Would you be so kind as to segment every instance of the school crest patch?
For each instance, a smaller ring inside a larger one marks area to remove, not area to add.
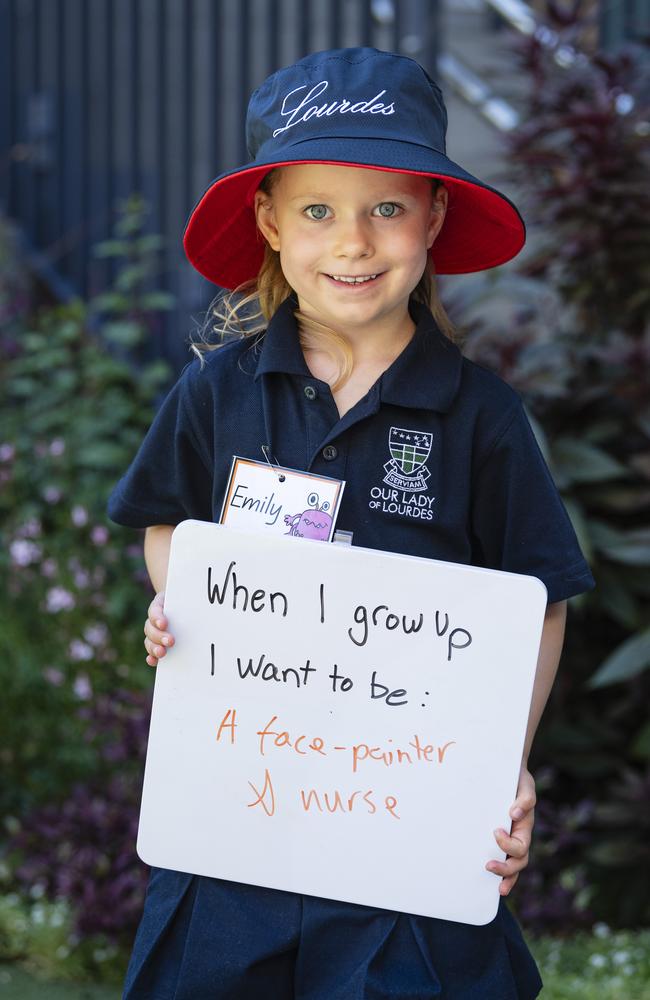
[[[391,426],[389,434],[389,451],[392,459],[383,466],[386,473],[383,481],[390,486],[413,492],[426,490],[430,473],[425,464],[431,450],[433,435],[428,432],[415,431]]]

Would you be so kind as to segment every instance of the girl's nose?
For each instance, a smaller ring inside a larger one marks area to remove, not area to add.
[[[336,235],[335,252],[337,256],[354,258],[371,256],[374,252],[373,244],[369,227],[365,221],[361,219],[354,218],[347,220],[343,220],[339,222]]]

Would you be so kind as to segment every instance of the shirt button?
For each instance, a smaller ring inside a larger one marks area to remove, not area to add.
[[[304,387],[304,394],[307,399],[312,400],[316,399],[318,394],[316,389],[312,385],[308,385]]]
[[[338,454],[338,451],[336,447],[332,445],[327,445],[322,451],[323,458],[327,461],[331,461],[337,458]]]

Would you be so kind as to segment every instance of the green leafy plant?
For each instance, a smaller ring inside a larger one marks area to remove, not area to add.
[[[148,600],[139,537],[109,524],[104,512],[108,493],[130,461],[150,421],[154,402],[169,378],[168,366],[159,360],[134,367],[133,354],[150,334],[156,311],[169,306],[169,300],[147,290],[159,238],[142,234],[147,211],[140,198],[122,204],[115,241],[98,249],[105,254],[121,251],[115,294],[87,305],[79,301],[40,310],[1,330],[12,346],[0,371],[0,520],[2,531],[0,550],[0,658],[2,758],[13,777],[0,794],[4,814],[53,798],[93,767],[93,757],[83,740],[75,708],[95,692],[108,691],[128,678],[136,688],[150,679],[141,667],[142,648],[133,608],[145,608]]]
[[[543,1000],[650,1000],[650,932],[612,931],[606,924],[598,922],[591,933],[581,932],[568,940],[556,939],[548,937],[531,941],[531,947],[540,968],[544,983]]]
[[[98,935],[81,940],[74,930],[71,910],[65,900],[49,901],[38,890],[28,897],[21,897],[12,892],[0,897],[0,962],[19,963],[39,978],[43,990],[42,980],[74,980],[79,981],[99,979],[117,984],[121,981],[126,965],[126,953]]]

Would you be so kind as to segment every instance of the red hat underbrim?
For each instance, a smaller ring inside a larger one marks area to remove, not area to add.
[[[254,195],[265,176],[274,168],[301,163],[321,163],[412,174],[440,178],[450,193],[445,221],[429,253],[432,266],[437,274],[471,273],[497,266],[513,258],[523,247],[526,234],[524,222],[516,208],[504,195],[475,178],[441,153],[436,155],[443,169],[417,169],[329,158],[323,159],[307,158],[252,164],[221,176],[211,183],[191,213],[184,232],[183,243],[187,257],[197,271],[220,287],[233,289],[257,276],[263,259],[264,242],[257,228],[254,211]]]

